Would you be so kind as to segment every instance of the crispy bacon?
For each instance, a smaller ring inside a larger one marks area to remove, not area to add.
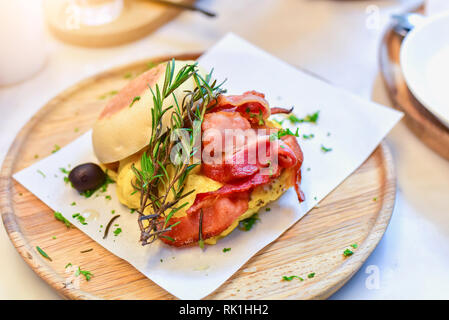
[[[290,114],[292,112],[294,108],[292,107],[289,109],[278,107],[274,107],[270,109],[271,115],[276,114]]]
[[[272,174],[271,170],[276,170],[275,166],[279,166],[283,168],[288,168],[296,165],[298,161],[294,152],[284,141],[280,140],[271,141],[270,136],[264,135],[252,140],[241,149],[239,150],[230,157],[224,159],[222,163],[216,164],[207,162],[203,157],[202,169],[202,173],[213,180],[224,183],[228,183],[250,177],[260,172],[261,167],[266,169],[265,175]],[[264,150],[266,154],[262,157]]]
[[[197,194],[194,203],[187,211],[187,215],[180,218],[171,218],[170,224],[181,222],[172,229],[163,234],[170,238],[161,238],[163,242],[177,247],[191,244],[199,241],[199,219],[201,210],[203,211],[202,232],[202,238],[206,239],[220,234],[225,230],[240,216],[247,211],[250,193],[254,187],[266,184],[279,175],[280,171],[279,169],[274,176],[263,175],[257,174],[244,181],[227,184],[215,191]]]
[[[293,136],[289,135],[283,137],[282,140],[289,146],[296,156],[297,162],[295,165],[294,170],[296,174],[294,176],[295,180],[293,181],[294,183],[295,190],[297,194],[299,202],[301,202],[305,200],[304,194],[301,190],[300,186],[301,182],[301,168],[303,160],[303,154],[301,149],[298,143],[296,138]]]
[[[229,96],[220,95],[217,100],[209,110],[209,112],[217,112],[221,111],[234,112],[238,112],[252,123],[258,124],[261,119],[267,119],[270,115],[270,110],[269,105],[263,94],[256,91],[249,91],[239,95],[227,95]]]
[[[251,125],[249,121],[237,112],[223,112],[221,111],[212,113],[206,114],[202,125],[204,153],[213,157],[217,151],[223,150],[229,151],[226,146],[226,143],[230,143],[231,147],[236,146],[243,146],[245,143],[244,131],[251,129]],[[227,140],[226,142],[225,136]]]
[[[241,215],[248,210],[249,192],[235,192],[235,193],[219,197],[215,199],[210,198],[207,200],[199,202],[197,206],[201,206],[203,210],[202,229],[202,238],[206,239],[220,234],[225,230]],[[191,210],[186,216],[179,218],[171,218],[170,224],[181,222],[171,230],[164,233],[161,240],[167,244],[178,247],[193,244],[199,240],[199,228],[200,208],[197,210]]]
[[[208,177],[224,184],[221,188],[215,191],[196,194],[194,203],[187,211],[187,215],[179,218],[171,218],[170,224],[181,222],[163,235],[168,236],[160,238],[166,243],[175,246],[182,246],[194,243],[199,240],[199,223],[200,211],[203,215],[201,233],[203,240],[218,235],[225,230],[239,217],[248,210],[249,197],[254,188],[268,184],[280,176],[283,170],[293,170],[291,185],[294,185],[300,202],[304,200],[304,195],[300,189],[301,175],[301,167],[303,160],[303,154],[294,136],[285,136],[280,140],[276,139],[272,140],[269,135],[257,135],[253,138],[244,138],[244,144],[232,152],[230,156],[223,158],[221,162],[206,162],[203,156],[202,173]],[[260,129],[260,119],[265,120],[270,114],[270,109],[264,95],[255,91],[249,91],[242,95],[228,96],[220,96],[217,100],[215,105],[209,109],[202,126],[203,131],[214,129],[221,133],[228,129],[240,129],[245,130]],[[225,146],[221,136],[217,139],[205,137],[204,146],[211,148],[212,153],[224,151],[217,147]],[[250,161],[249,156],[256,154],[263,147],[266,151],[265,161],[258,160]],[[288,113],[292,110],[279,108],[272,108],[271,113]],[[263,125],[262,128],[273,129]]]

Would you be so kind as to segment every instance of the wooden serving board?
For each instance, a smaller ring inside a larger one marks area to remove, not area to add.
[[[145,70],[148,61],[142,61],[100,74],[83,81],[63,92],[52,100],[35,115],[18,134],[5,159],[1,173],[0,188],[0,207],[5,227],[16,249],[35,272],[66,298],[77,299],[168,299],[175,298],[144,276],[125,261],[113,255],[76,228],[68,229],[53,217],[53,211],[11,178],[12,174],[51,154],[55,144],[62,147],[90,129],[106,102],[105,95],[124,86],[131,77]],[[386,229],[392,212],[395,196],[395,179],[392,156],[383,142],[362,166],[331,193],[315,208],[274,242],[263,249],[207,299],[318,299],[327,298],[343,285],[361,266],[376,246]],[[82,280],[80,289],[69,289],[64,287],[65,267],[68,261],[94,273],[94,277],[88,282]],[[356,242],[359,246],[351,257],[345,258],[342,252]],[[36,245],[41,247],[53,258],[52,262],[41,257],[35,250]],[[300,275],[305,281],[281,281],[284,275]],[[182,55],[176,59],[196,59],[199,55]],[[307,275],[313,271],[316,277],[308,279]],[[168,57],[162,57],[151,62],[163,61]],[[92,252],[84,253],[79,252],[91,248]]]
[[[98,26],[89,26],[78,23],[75,11],[68,6],[67,1],[55,0],[45,0],[44,5],[44,10],[47,24],[54,36],[63,41],[75,45],[87,47],[105,47],[121,45],[141,38],[149,34],[157,29],[177,16],[182,10],[164,5],[154,3],[144,0],[124,0],[124,7],[119,17],[115,20],[109,23]],[[196,0],[181,0],[189,4],[193,4]]]
[[[439,154],[445,159],[449,160],[449,128],[445,125],[419,102],[410,91],[405,81],[400,65],[400,50],[402,42],[404,38],[394,32],[392,23],[387,29],[380,46],[379,61],[382,78],[389,96],[393,103],[395,108],[405,113],[405,122],[415,135],[430,148]],[[414,11],[422,12],[423,8],[420,8]]]

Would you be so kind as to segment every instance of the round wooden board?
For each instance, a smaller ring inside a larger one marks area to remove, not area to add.
[[[400,65],[400,50],[402,42],[404,38],[393,31],[394,24],[391,24],[386,31],[380,46],[379,61],[382,78],[389,96],[393,103],[395,108],[405,113],[405,123],[419,139],[445,159],[449,160],[449,128],[445,125],[419,102],[410,91],[405,81]],[[423,12],[423,8],[421,7],[413,11]]]
[[[89,26],[77,23],[77,19],[74,8],[69,8],[66,2],[59,0],[45,0],[44,5],[44,10],[48,26],[52,33],[58,38],[63,41],[74,45],[97,48],[121,45],[144,37],[171,20],[181,13],[179,9],[154,3],[147,1],[125,0],[123,9],[119,17],[115,20],[109,23],[98,26]],[[196,0],[182,0],[191,5]]]
[[[5,228],[18,251],[35,272],[67,299],[170,299],[174,297],[145,277],[125,261],[115,256],[92,240],[78,229],[68,229],[53,217],[53,211],[11,178],[12,174],[51,154],[55,144],[63,146],[90,129],[106,102],[107,93],[122,88],[129,80],[130,75],[134,76],[146,69],[147,61],[142,61],[106,72],[82,81],[54,98],[29,121],[16,137],[5,159],[1,173],[0,188],[0,206]],[[257,254],[207,299],[320,299],[327,298],[343,285],[361,266],[379,242],[385,231],[393,210],[395,195],[395,179],[392,156],[383,142],[362,166],[358,169],[303,218],[280,237]],[[70,262],[81,266],[96,275],[88,282],[82,281],[80,289],[69,289],[64,287],[65,265]],[[341,253],[353,243],[360,245],[351,257],[345,258]],[[52,262],[42,258],[34,249],[38,244],[53,258]],[[304,275],[305,281],[281,281],[283,275]],[[176,59],[195,59],[199,55],[181,55]],[[307,274],[315,271],[315,278],[307,279]],[[91,252],[81,254],[80,250],[94,248]],[[168,59],[162,57],[151,61],[156,62]]]

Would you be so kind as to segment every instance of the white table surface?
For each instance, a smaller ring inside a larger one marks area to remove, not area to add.
[[[203,0],[200,4],[219,13],[219,18],[212,20],[188,11],[146,38],[128,45],[107,49],[84,49],[63,44],[47,36],[49,58],[45,68],[34,77],[17,85],[0,88],[0,162],[4,159],[10,145],[18,131],[42,105],[62,90],[84,78],[117,65],[160,54],[205,50],[228,31],[234,32],[292,64],[308,69],[322,77],[367,99],[390,105],[379,76],[377,61],[378,44],[384,27],[392,13],[399,12],[421,1],[418,0],[337,1],[327,0],[249,0],[231,1],[221,0]],[[449,162],[439,157],[419,141],[401,122],[386,139],[393,152],[398,178],[398,186],[396,204],[390,224],[381,242],[356,275],[331,298],[336,299],[364,299],[449,298]],[[2,255],[0,266],[0,299],[57,299],[61,297],[33,272],[14,249],[3,227],[0,227],[0,251]],[[379,283],[377,289],[366,285],[373,269],[378,271]]]

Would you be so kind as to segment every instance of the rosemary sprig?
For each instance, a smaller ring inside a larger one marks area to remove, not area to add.
[[[194,190],[184,193],[184,186],[187,176],[198,164],[191,160],[199,149],[199,135],[206,108],[224,91],[216,81],[211,81],[212,71],[204,79],[198,72],[197,64],[185,65],[175,75],[175,61],[173,60],[166,65],[164,82],[161,89],[157,84],[154,90],[150,88],[153,95],[153,106],[151,110],[152,128],[150,139],[147,150],[143,153],[140,162],[140,170],[133,164],[132,169],[135,175],[133,183],[135,190],[140,192],[140,207],[137,211],[139,215],[138,221],[141,232],[140,240],[143,245],[150,244],[160,237],[170,238],[162,234],[173,228],[178,223],[170,224],[170,220],[176,212],[186,206],[187,202],[179,203],[183,199],[195,191]],[[186,91],[182,101],[177,101],[174,91],[189,79],[193,79],[195,86],[194,91]],[[170,116],[168,129],[163,127],[162,121],[168,110],[174,111]],[[164,103],[168,97],[173,97],[174,104],[164,108]]]
[[[178,222],[170,225],[170,220],[176,212],[186,206],[189,202],[179,202],[195,191],[194,190],[184,193],[184,187],[187,176],[198,164],[192,159],[200,148],[199,134],[206,110],[221,93],[225,92],[217,82],[212,80],[212,71],[203,78],[198,71],[197,64],[185,65],[175,75],[175,61],[171,60],[166,66],[164,82],[161,89],[157,84],[154,89],[150,87],[153,97],[153,106],[151,110],[152,128],[147,150],[142,154],[140,161],[140,169],[133,164],[132,169],[135,175],[135,181],[132,182],[136,192],[140,192],[140,203],[138,223],[141,231],[141,240],[142,245],[150,244],[160,237],[172,239],[163,234],[172,229]],[[191,78],[195,82],[195,89],[191,91],[184,91],[183,101],[178,101],[174,93],[179,87]],[[169,109],[173,111],[170,116],[168,129],[163,127],[163,119]],[[164,103],[168,97],[173,97],[174,104],[164,108]]]

